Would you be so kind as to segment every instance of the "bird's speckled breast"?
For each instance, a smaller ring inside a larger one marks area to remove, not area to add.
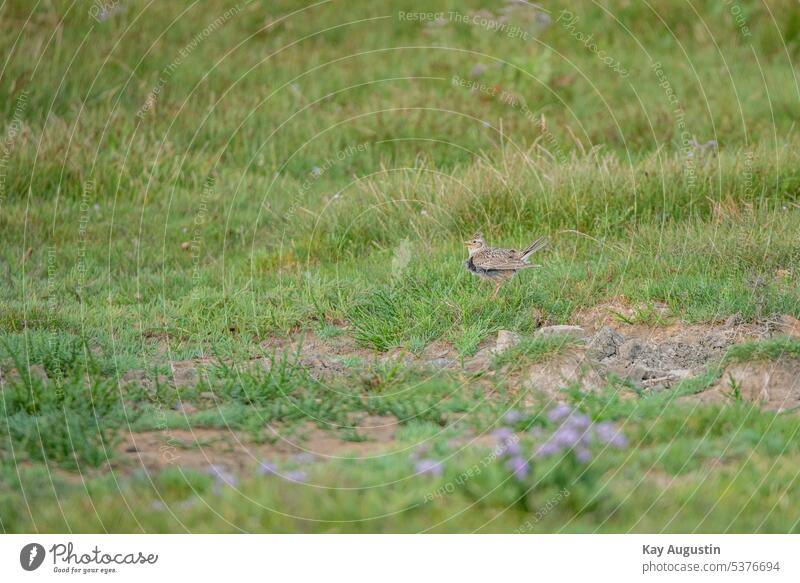
[[[472,273],[477,276],[484,278],[495,280],[499,279],[504,280],[512,276],[516,272],[512,270],[485,269],[476,265],[470,257],[465,263],[466,268]]]
[[[467,270],[476,275],[483,276],[490,276],[489,270],[486,270],[475,265],[471,256],[465,263]]]
[[[471,256],[465,264],[464,264],[469,272],[480,277],[494,281],[501,280],[499,281],[504,281],[514,276],[517,271],[514,269],[485,269],[476,265]]]

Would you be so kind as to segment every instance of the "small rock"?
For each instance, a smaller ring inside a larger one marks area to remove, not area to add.
[[[537,337],[560,336],[569,336],[575,338],[582,338],[586,336],[585,330],[581,326],[567,325],[555,325],[539,328],[534,335]]]
[[[181,245],[181,249],[184,250],[189,250],[191,246],[190,242],[183,242]]]
[[[219,398],[216,394],[211,391],[204,391],[199,394],[199,398],[207,400],[215,401],[215,402],[219,400]]]
[[[678,380],[687,378],[691,376],[692,372],[690,369],[673,369],[667,372],[672,377]]]
[[[465,363],[465,369],[470,372],[475,372],[488,369],[493,357],[495,353],[495,349],[490,347],[486,347],[475,353],[472,358]]]
[[[454,366],[458,363],[452,359],[444,358],[436,358],[429,360],[425,361],[425,364],[431,367],[438,368],[446,368]]]
[[[504,330],[500,330],[498,333],[494,350],[494,354],[499,354],[512,347],[520,342],[520,336],[512,331]]]
[[[620,346],[625,342],[625,338],[622,334],[607,326],[605,326],[596,333],[588,345],[590,351],[599,359],[603,359],[610,358],[616,355]]]
[[[633,339],[631,339],[624,342],[618,347],[617,352],[620,359],[626,362],[634,362],[642,352],[644,347],[641,343]]]
[[[724,327],[728,329],[734,328],[742,324],[743,320],[741,316],[737,314],[734,314],[727,318],[725,322]]]
[[[666,389],[671,387],[679,381],[690,376],[691,371],[687,369],[673,369],[648,378],[642,381],[641,384],[646,388],[657,390]]]
[[[705,339],[705,344],[713,350],[719,351],[727,347],[731,343],[730,338],[725,334],[717,333],[713,333],[708,335]]]
[[[644,380],[655,377],[652,371],[643,366],[634,364],[625,369],[618,369],[620,373],[620,376],[633,382],[638,386],[642,386]]]

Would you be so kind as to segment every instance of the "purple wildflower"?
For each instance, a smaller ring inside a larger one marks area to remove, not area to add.
[[[540,457],[548,457],[558,453],[561,451],[561,447],[558,444],[551,440],[549,440],[540,445],[536,451],[536,455]]]
[[[294,482],[302,482],[306,481],[308,477],[306,472],[302,470],[293,470],[295,471],[290,471],[283,474],[283,477],[288,480]]]
[[[492,435],[498,443],[504,443],[508,441],[514,437],[514,431],[507,427],[500,427],[492,432]]]
[[[219,465],[213,464],[209,466],[208,473],[213,477],[216,482],[221,482],[231,486],[236,485],[237,479],[235,475]]]
[[[536,11],[535,18],[538,24],[544,28],[550,26],[551,22],[551,18],[548,14],[541,12]]]
[[[609,443],[609,445],[618,449],[624,449],[628,447],[628,441],[624,434],[619,431]]]
[[[259,466],[258,471],[259,474],[264,476],[269,475],[273,475],[278,473],[278,469],[276,465],[270,462],[266,461],[262,461]]]
[[[504,414],[503,419],[506,423],[513,424],[517,423],[524,418],[524,414],[515,409],[511,409]]]
[[[522,480],[526,478],[530,471],[530,466],[527,460],[519,456],[515,456],[507,461],[506,465],[517,479]]]
[[[221,494],[223,486],[235,486],[237,482],[236,476],[220,465],[213,464],[209,466],[208,473],[214,478],[213,491],[215,495]]]
[[[567,405],[563,403],[559,403],[548,412],[547,415],[548,419],[554,422],[561,421],[567,417],[572,413],[572,409]]]
[[[582,432],[567,425],[563,425],[557,429],[552,436],[552,441],[562,449],[571,449],[580,443]]]
[[[613,447],[620,449],[626,448],[628,444],[626,437],[610,422],[603,422],[595,425],[595,433],[598,440]]]
[[[473,67],[471,71],[471,76],[476,78],[481,76],[485,73],[487,69],[486,65],[480,63],[476,63]]]
[[[197,503],[196,499],[192,498],[188,498],[188,499],[182,501],[178,503],[179,508],[186,510],[187,510],[194,507],[198,504]]]
[[[518,440],[512,439],[499,444],[495,451],[497,455],[506,456],[515,456],[519,455],[521,451],[521,447]]]
[[[443,472],[443,466],[440,462],[431,458],[426,458],[418,461],[415,465],[415,471],[419,474],[424,475],[441,476]]]
[[[155,510],[161,511],[165,510],[166,507],[162,500],[154,500],[151,504],[151,508]]]
[[[590,417],[586,415],[573,413],[564,421],[564,424],[576,429],[583,430],[587,430],[592,423]]]
[[[608,443],[613,437],[616,433],[616,429],[613,423],[609,422],[602,422],[595,425],[594,429],[597,437],[600,441],[604,443]]]
[[[587,463],[593,458],[589,447],[597,441],[621,449],[627,447],[628,443],[624,435],[611,422],[594,423],[588,415],[581,414],[564,404],[558,404],[549,411],[547,415],[550,420],[557,423],[557,427],[545,442],[540,445],[534,453],[539,457],[547,457],[562,453],[574,453],[576,460],[581,463]]]
[[[292,459],[294,462],[300,465],[305,465],[310,464],[314,462],[316,458],[313,454],[306,452],[305,452],[294,455]]]

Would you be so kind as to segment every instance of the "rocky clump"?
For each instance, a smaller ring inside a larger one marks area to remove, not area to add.
[[[665,388],[682,379],[697,373],[709,361],[722,356],[726,348],[733,343],[735,337],[726,330],[710,330],[690,338],[678,336],[662,342],[640,337],[629,337],[609,327],[604,327],[595,334],[588,345],[589,357],[595,360],[605,375],[614,374],[630,381],[642,388]]]
[[[495,345],[494,352],[496,354],[500,354],[505,351],[514,346],[520,342],[520,336],[512,331],[504,330],[500,330],[498,333]]]

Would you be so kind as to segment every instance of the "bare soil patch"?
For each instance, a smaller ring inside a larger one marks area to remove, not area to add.
[[[204,470],[213,464],[230,470],[253,471],[264,461],[277,462],[300,460],[305,464],[342,457],[372,457],[387,449],[394,441],[398,423],[394,417],[374,416],[360,416],[353,419],[353,427],[364,441],[346,441],[330,430],[321,428],[310,422],[287,433],[276,427],[272,428],[271,442],[256,443],[245,434],[223,429],[194,429],[190,431],[169,429],[126,434],[118,449],[117,464],[122,471],[143,467],[150,471],[156,471],[172,467],[176,467]]]
[[[602,387],[605,383],[594,361],[588,358],[584,349],[571,349],[566,353],[558,355],[545,362],[534,364],[529,369],[526,383],[537,399],[542,399],[546,401],[560,400],[563,398],[562,389],[567,386],[578,384],[585,389],[592,390]]]
[[[729,365],[719,380],[708,390],[698,394],[687,396],[686,399],[702,403],[730,402],[739,399],[757,404],[766,410],[781,411],[796,410],[800,408],[800,360],[791,358],[781,358],[773,361],[766,361],[739,363]]]

